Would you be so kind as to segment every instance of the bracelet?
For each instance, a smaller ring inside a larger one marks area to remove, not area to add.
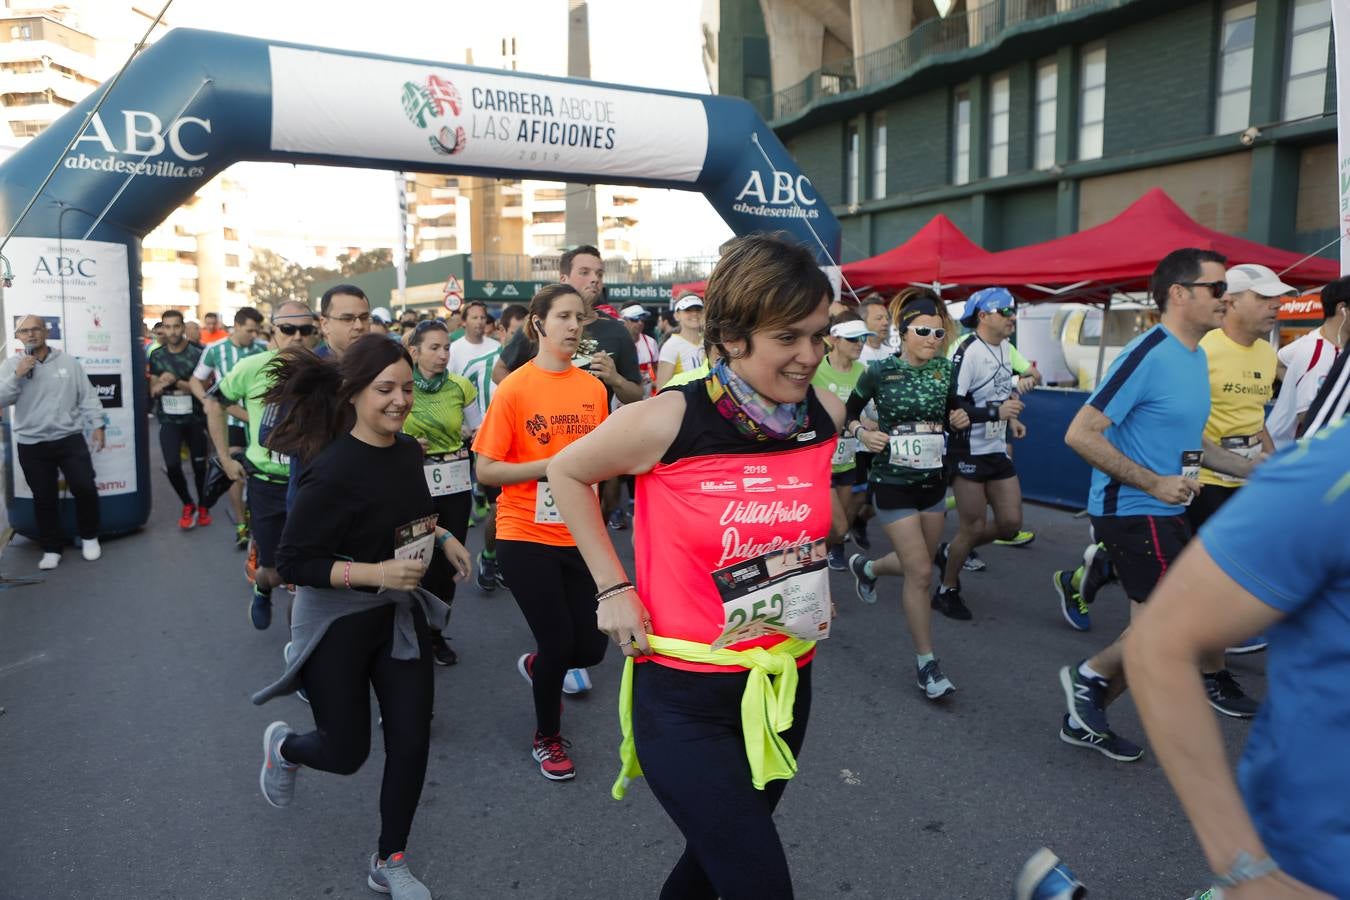
[[[444,545],[452,536],[450,532],[446,530],[436,539],[435,543],[438,548],[442,548]]]
[[[385,577],[384,562],[383,560],[378,563],[381,578],[379,587],[377,593],[382,593],[385,589]]]
[[[1225,874],[1215,874],[1215,884],[1225,888],[1234,888],[1245,882],[1252,881],[1270,875],[1280,870],[1278,864],[1268,855],[1257,860],[1245,851],[1240,851],[1231,867]]]
[[[351,589],[350,575],[352,562],[348,561],[344,565],[343,580],[345,589]]]
[[[620,595],[629,591],[635,590],[635,586],[630,582],[625,581],[612,586],[596,595],[596,601],[597,605],[604,601]]]

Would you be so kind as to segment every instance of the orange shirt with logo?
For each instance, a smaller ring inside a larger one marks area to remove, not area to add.
[[[475,453],[506,463],[530,463],[551,457],[598,426],[607,416],[606,388],[592,375],[574,367],[564,372],[548,372],[531,361],[510,374],[498,385],[472,447]],[[575,546],[575,542],[564,523],[540,522],[539,482],[532,481],[504,486],[497,505],[497,539],[525,541],[555,546]]]

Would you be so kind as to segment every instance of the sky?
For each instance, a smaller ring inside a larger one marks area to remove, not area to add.
[[[323,0],[175,0],[166,18],[171,26],[203,28],[340,49],[347,49],[462,64],[470,47],[476,66],[499,67],[501,38],[515,35],[519,70],[549,75],[566,75],[567,0],[439,0],[384,0],[364,5],[339,5]],[[709,89],[701,61],[700,0],[663,0],[651,3],[628,0],[593,0],[589,5],[592,80],[707,94]],[[258,221],[337,224],[349,221],[354,232],[367,235],[377,223],[386,223],[392,237],[396,230],[394,175],[383,171],[241,163],[232,169],[250,189],[250,206]],[[699,192],[644,191],[641,224],[642,240],[654,257],[712,256],[731,232]],[[159,8],[158,0],[150,0],[145,6]]]

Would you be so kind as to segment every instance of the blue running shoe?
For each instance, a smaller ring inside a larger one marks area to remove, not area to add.
[[[255,585],[251,591],[250,620],[254,628],[260,630],[265,630],[270,626],[272,614],[271,591],[262,592]]]
[[[848,567],[855,579],[855,587],[858,598],[866,604],[875,604],[877,600],[876,587],[877,579],[866,574],[866,566],[869,560],[861,554],[855,554],[848,560]]]
[[[1098,737],[1106,737],[1111,733],[1105,714],[1105,698],[1109,685],[1105,679],[1084,677],[1080,670],[1081,663],[1060,668],[1060,680],[1066,702],[1067,712],[1078,720],[1088,732]]]
[[[836,571],[846,571],[848,567],[845,545],[841,544],[829,548],[827,554],[828,565],[829,569]]]
[[[1078,631],[1090,631],[1091,621],[1087,603],[1079,592],[1075,591],[1072,586],[1072,573],[1060,570],[1053,573],[1052,582],[1060,601],[1061,612],[1070,626]]]
[[[1267,649],[1268,643],[1266,636],[1262,634],[1251,638],[1240,644],[1226,649],[1226,653],[1230,654],[1239,655],[1261,652]]]
[[[1087,890],[1053,852],[1046,848],[1040,848],[1024,865],[1014,883],[1013,900],[1084,900],[1087,896]]]
[[[1071,745],[1093,749],[1116,761],[1133,762],[1142,758],[1144,752],[1141,747],[1109,730],[1105,736],[1096,736],[1084,729],[1077,729],[1071,726],[1068,715],[1063,717],[1060,740]]]

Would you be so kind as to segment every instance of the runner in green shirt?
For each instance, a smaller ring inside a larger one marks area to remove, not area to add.
[[[812,379],[812,384],[833,394],[846,404],[855,386],[868,368],[859,361],[864,340],[874,335],[856,313],[844,310],[833,319],[827,343],[830,349]],[[865,484],[858,484],[856,457],[859,447],[856,437],[839,436],[833,460],[831,482],[837,514],[833,520],[838,527],[841,523],[844,529],[836,534],[834,528],[827,540],[829,568],[839,571],[846,570],[845,542],[849,527],[856,517],[864,499]]]

